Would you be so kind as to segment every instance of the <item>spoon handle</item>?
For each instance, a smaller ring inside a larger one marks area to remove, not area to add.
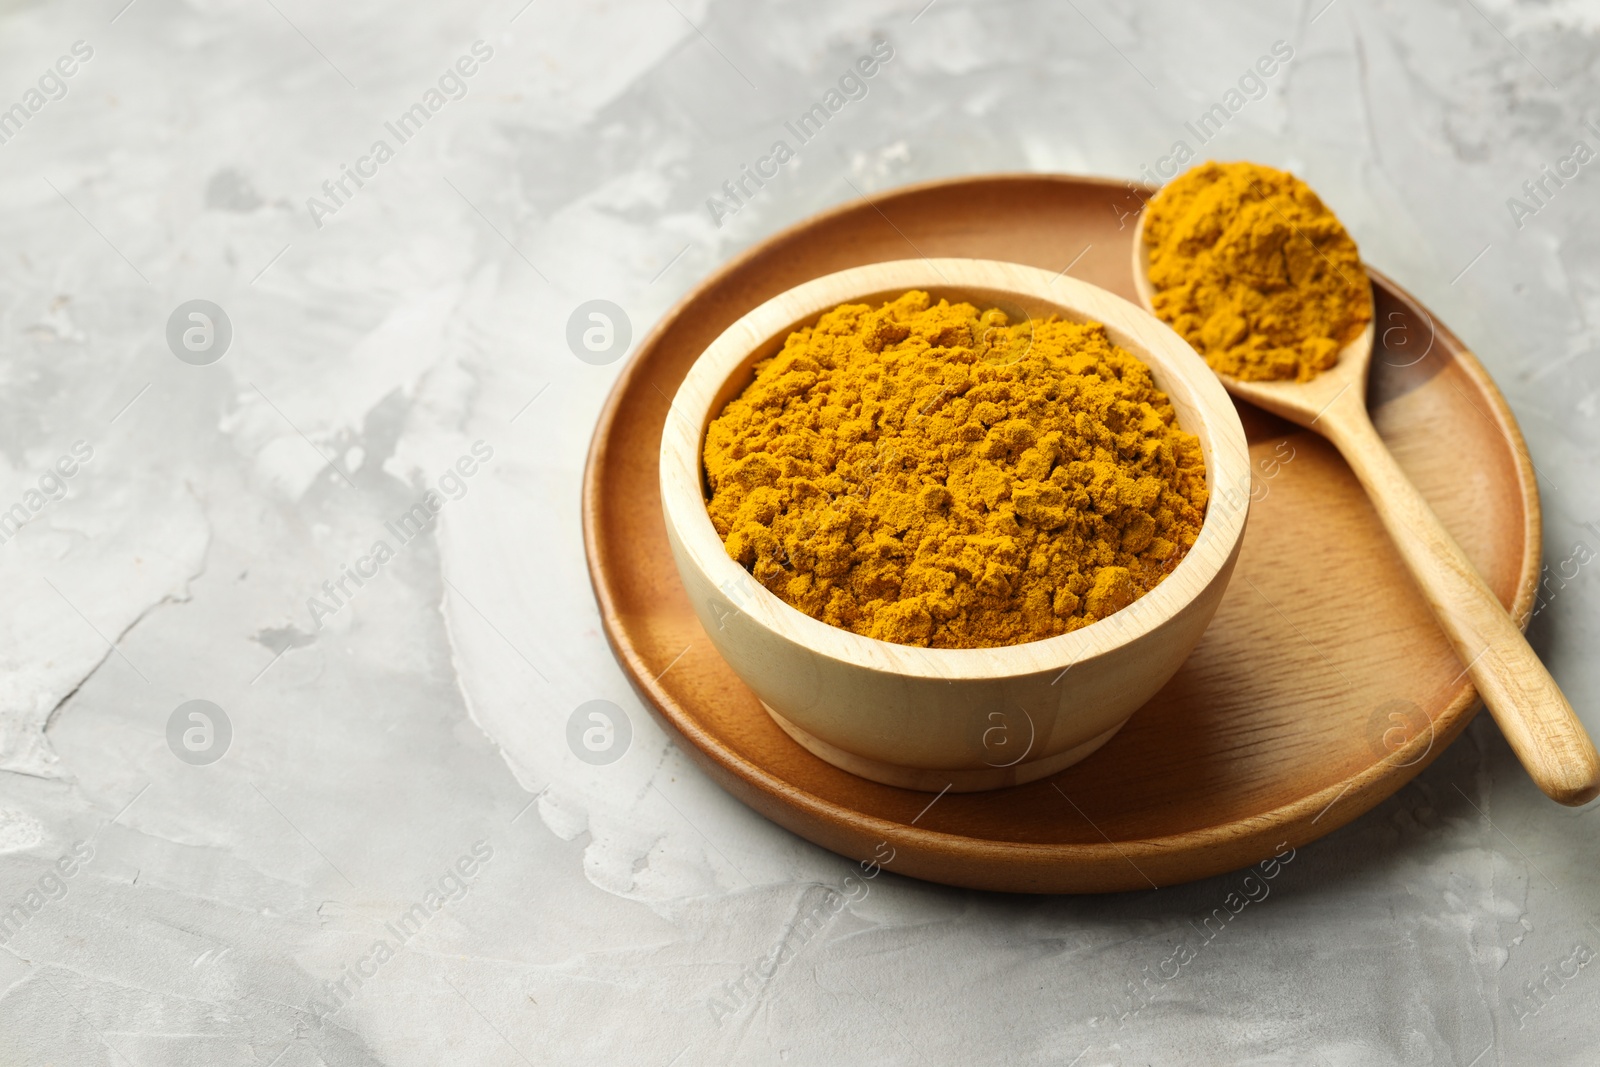
[[[1337,404],[1323,416],[1324,431],[1353,469],[1481,696],[1522,765],[1542,791],[1563,805],[1582,805],[1600,794],[1600,756],[1574,711],[1514,621],[1399,466],[1376,431],[1357,390],[1349,390],[1352,400]]]

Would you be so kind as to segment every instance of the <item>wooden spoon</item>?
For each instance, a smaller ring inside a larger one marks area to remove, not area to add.
[[[1230,393],[1324,436],[1340,451],[1364,487],[1374,507],[1484,701],[1523,766],[1542,791],[1561,804],[1579,806],[1600,795],[1600,756],[1574,711],[1509,614],[1397,464],[1373,426],[1364,400],[1375,331],[1370,321],[1362,334],[1341,350],[1337,364],[1309,381],[1245,381],[1226,375],[1217,375]],[[1144,238],[1145,213],[1140,214],[1133,237],[1134,281],[1143,306],[1154,313],[1148,251]]]

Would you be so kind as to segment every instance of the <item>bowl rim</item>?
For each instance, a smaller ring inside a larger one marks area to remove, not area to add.
[[[1249,506],[1251,469],[1243,426],[1228,394],[1203,359],[1171,328],[1130,301],[1090,283],[1021,264],[986,259],[924,258],[873,263],[819,276],[766,300],[726,328],[697,358],[680,385],[663,428],[659,457],[662,507],[669,532],[682,548],[678,566],[692,563],[712,585],[727,594],[734,609],[772,635],[844,664],[904,676],[948,681],[1021,676],[1068,669],[1136,642],[1180,613],[1224,575],[1243,535]],[[815,619],[776,597],[728,555],[707,510],[702,481],[702,445],[719,393],[733,374],[745,372],[755,351],[770,351],[773,341],[841,304],[867,301],[919,289],[939,300],[941,292],[985,291],[1047,305],[1065,317],[1102,322],[1114,342],[1147,363],[1159,387],[1179,410],[1181,427],[1199,437],[1206,463],[1208,506],[1197,540],[1170,575],[1126,608],[1070,633],[1020,644],[969,649],[922,648],[864,636]]]

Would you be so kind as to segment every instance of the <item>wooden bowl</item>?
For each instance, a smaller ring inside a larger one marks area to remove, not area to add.
[[[1073,765],[1107,742],[1173,675],[1194,648],[1222,599],[1241,545],[1250,497],[1251,474],[1244,430],[1231,400],[1205,364],[1177,334],[1135,305],[1098,287],[1032,267],[978,259],[915,259],[872,264],[818,277],[766,301],[728,327],[697,359],[677,392],[660,444],[660,485],[669,545],[691,603],[715,648],[791,737],[829,764],[877,782],[916,790],[969,792],[1027,783]],[[1144,361],[1176,409],[1180,426],[1200,438],[1212,501],[1195,544],[1170,575],[1128,608],[1077,631],[1040,641],[987,649],[924,649],[867,638],[809,617],[771,594],[728,556],[707,512],[701,453],[710,420],[753,380],[753,365],[777,351],[790,333],[842,303],[881,303],[914,288],[950,300],[1003,309],[1014,321],[1049,316],[1103,323],[1114,342]]]

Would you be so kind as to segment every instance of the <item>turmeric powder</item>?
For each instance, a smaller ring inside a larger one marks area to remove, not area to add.
[[[1217,372],[1248,381],[1284,379],[1307,381],[1336,364],[1340,348],[1355,339],[1372,318],[1372,292],[1355,243],[1337,218],[1304,182],[1288,173],[1257,164],[1207,162],[1170,181],[1148,205],[1144,228],[1155,312],[1189,342]]]
[[[709,424],[703,454],[711,518],[730,556],[782,600],[815,618],[862,635],[902,644],[943,648],[993,647],[1043,639],[1081,628],[1126,606],[1170,574],[1198,536],[1208,497],[1199,439],[1179,428],[1174,409],[1144,363],[1112,342],[1102,325],[1048,319],[1011,323],[1003,311],[941,301],[915,290],[880,306],[845,304],[789,335],[780,352],[756,365],[754,381]]]

